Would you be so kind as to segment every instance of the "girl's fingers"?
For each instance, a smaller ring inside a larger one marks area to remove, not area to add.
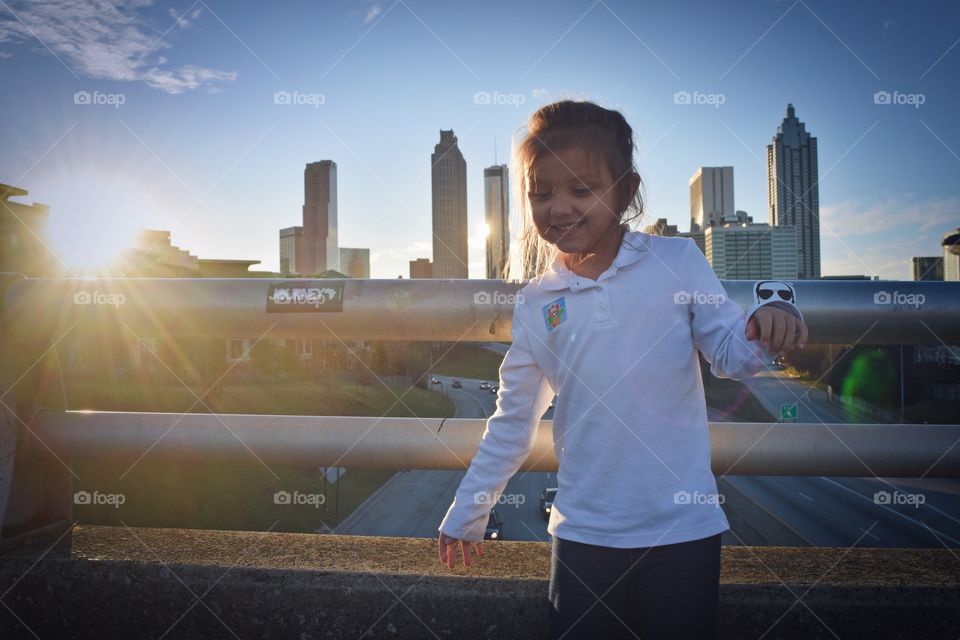
[[[758,311],[756,315],[760,330],[760,339],[762,344],[766,347],[770,344],[773,320],[770,312]]]
[[[786,316],[789,312],[781,311],[774,315],[773,320],[773,325],[771,329],[770,346],[769,352],[773,353],[778,353],[782,350],[785,340],[787,327]]]
[[[478,555],[478,556],[482,556],[483,554],[483,542],[478,542],[480,543],[476,543],[476,547]]]
[[[793,350],[796,344],[797,332],[797,325],[798,321],[792,314],[788,314],[785,320],[785,331],[784,340],[780,350],[781,354],[785,354]]]
[[[438,543],[438,547],[439,561],[443,564],[446,560],[446,543],[445,545],[446,538],[445,534],[441,533],[439,537]]]
[[[472,544],[467,541],[461,541],[461,545],[462,549],[464,566],[467,567],[471,566],[472,561],[471,556],[471,550]]]

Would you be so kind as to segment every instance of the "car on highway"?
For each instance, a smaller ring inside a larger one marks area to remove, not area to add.
[[[490,384],[489,383],[485,381],[481,381],[479,384],[479,389],[484,390],[486,390],[490,388]]]
[[[462,383],[458,380],[453,380],[451,384],[452,388],[458,389],[462,388]]]
[[[499,387],[497,386],[492,386],[489,388],[489,392],[494,395],[496,395],[498,393]]]
[[[486,530],[484,535],[484,539],[494,540],[498,540],[502,539],[503,534],[502,532],[503,522],[496,510],[496,508],[492,508],[489,515]]]
[[[434,377],[434,378],[431,379],[431,384],[439,384],[441,383],[440,380]]]
[[[555,498],[559,488],[546,488],[540,495],[539,502],[540,510],[545,519],[549,519],[550,514],[552,510]]]

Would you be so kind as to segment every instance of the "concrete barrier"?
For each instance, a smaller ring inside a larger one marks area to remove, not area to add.
[[[7,551],[0,560],[0,638],[296,638],[475,638],[547,638],[549,544],[530,542],[488,542],[484,557],[473,568],[450,571],[437,561],[435,541],[426,539],[88,526],[79,525],[59,536]],[[721,587],[721,638],[957,638],[960,632],[960,561],[953,550],[850,549],[774,547],[723,547]]]

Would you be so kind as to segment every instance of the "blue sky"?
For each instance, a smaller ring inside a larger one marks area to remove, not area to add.
[[[634,128],[650,218],[665,217],[685,231],[689,225],[688,179],[698,166],[733,165],[737,208],[767,222],[765,148],[790,102],[819,142],[822,273],[871,275],[908,280],[911,255],[938,255],[941,234],[960,224],[960,128],[957,124],[960,6],[950,2],[672,2],[487,2],[383,1],[284,2],[4,0],[0,4],[0,68],[8,93],[0,108],[4,144],[0,157],[0,181],[29,189],[28,200],[50,204],[53,249],[76,271],[114,252],[136,228],[170,229],[174,243],[202,257],[259,259],[266,270],[278,268],[277,229],[300,223],[304,163],[333,158],[339,170],[340,245],[371,248],[372,277],[407,276],[407,260],[431,255],[430,155],[442,129],[454,128],[467,162],[471,277],[483,277],[482,247],[476,230],[483,221],[482,169],[497,160],[507,162],[511,139],[537,106],[562,97],[587,98],[621,110]],[[675,104],[674,94],[688,91],[718,104]],[[877,91],[895,92],[902,104],[875,104]],[[299,104],[276,104],[275,93],[289,92]],[[488,105],[474,102],[477,91],[499,96]],[[97,104],[75,104],[75,93],[86,91]]]

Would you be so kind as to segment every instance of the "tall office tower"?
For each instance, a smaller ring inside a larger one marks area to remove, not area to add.
[[[507,165],[495,165],[484,169],[485,211],[485,220],[488,232],[485,243],[486,255],[486,277],[490,279],[500,279],[505,277],[505,271],[509,257],[509,182]]]
[[[721,224],[721,217],[735,215],[734,202],[734,186],[733,167],[699,167],[689,180],[691,220],[691,232],[702,231],[709,227]]]
[[[279,235],[280,273],[285,276],[301,274],[300,263],[303,258],[303,251],[302,247],[303,239],[303,228],[299,226],[295,226],[281,229]]]
[[[367,248],[350,248],[340,247],[340,256],[341,272],[351,278],[370,279],[370,250]]]
[[[793,105],[788,103],[786,115],[767,149],[768,203],[770,222],[773,226],[797,226],[798,278],[803,279],[821,278],[819,214],[818,167],[817,139],[806,132],[804,124],[797,119]]]
[[[337,228],[337,164],[329,159],[307,164],[304,173],[305,199],[303,207],[303,258],[300,264],[301,274],[307,276],[318,274],[330,269],[340,270]]]
[[[433,278],[468,278],[467,215],[467,196],[466,163],[457,145],[457,138],[452,130],[440,130],[440,140],[431,156],[432,178]]]
[[[705,254],[718,278],[727,280],[796,279],[797,267],[795,227],[772,227],[767,224],[738,224],[734,223],[708,227],[705,231]]]

